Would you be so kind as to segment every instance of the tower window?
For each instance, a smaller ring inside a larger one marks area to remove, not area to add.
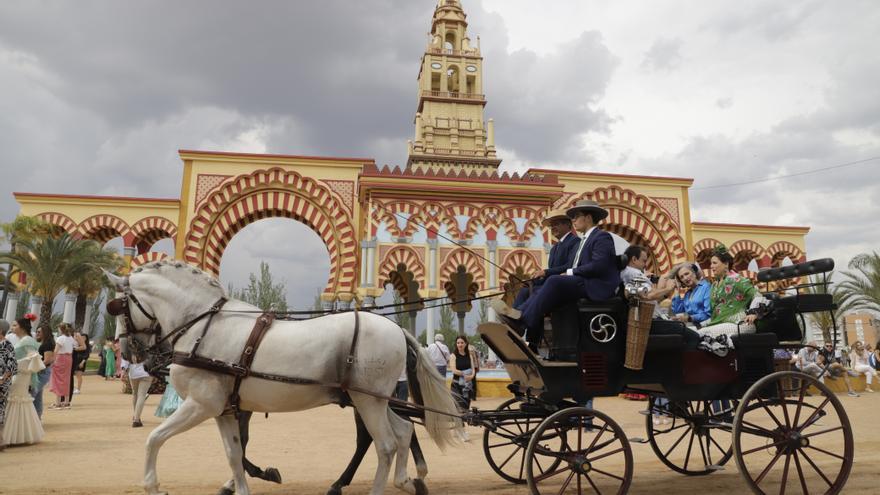
[[[457,66],[453,65],[447,69],[447,91],[452,92],[460,92],[459,83],[459,71]]]
[[[448,50],[454,50],[456,43],[456,36],[454,32],[447,32],[445,36],[445,42],[444,47]]]

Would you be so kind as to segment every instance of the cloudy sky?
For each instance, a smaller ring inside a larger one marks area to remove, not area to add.
[[[706,1],[464,0],[472,41],[479,35],[484,57],[486,117],[494,117],[503,170],[520,171],[530,167],[690,177],[695,179],[691,200],[694,220],[810,226],[809,257],[833,256],[841,266],[855,253],[878,249],[880,159],[809,175],[804,172],[880,157],[880,11],[874,1]],[[248,2],[6,1],[0,6],[0,220],[9,221],[18,211],[11,191],[168,197],[179,197],[181,169],[178,148],[375,158],[378,164],[404,165],[416,101],[416,76],[435,2],[431,0],[289,1]],[[320,241],[291,221],[269,220],[251,226],[235,237],[223,261],[222,278],[239,283],[265,258],[285,279],[297,303],[309,300],[326,278],[327,267],[310,261],[322,258]],[[733,187],[713,187],[792,174],[800,176]]]

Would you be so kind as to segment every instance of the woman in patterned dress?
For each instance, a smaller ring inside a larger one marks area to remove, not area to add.
[[[723,356],[732,346],[729,336],[741,333],[754,333],[756,329],[755,325],[756,315],[746,314],[746,310],[764,300],[749,279],[733,271],[733,258],[724,245],[718,245],[710,258],[710,270],[713,278],[710,293],[711,316],[699,333],[704,337],[699,347]]]
[[[17,373],[17,361],[15,358],[14,348],[12,344],[4,339],[0,339],[0,450],[6,449],[3,440],[3,431],[6,417],[7,399],[13,376]]]

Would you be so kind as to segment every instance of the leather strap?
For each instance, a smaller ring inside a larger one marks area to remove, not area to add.
[[[344,364],[340,382],[340,386],[343,391],[347,391],[349,387],[350,372],[356,359],[356,350],[359,334],[359,315],[356,309],[353,311],[354,319],[354,327],[352,341],[349,351]]]
[[[235,375],[234,387],[229,399],[229,406],[237,416],[239,409],[240,399],[239,392],[242,379],[247,377],[250,372],[250,367],[255,357],[255,353],[267,331],[274,321],[275,317],[274,313],[263,313],[256,321],[243,350],[238,363],[238,367],[243,370],[243,373]]]

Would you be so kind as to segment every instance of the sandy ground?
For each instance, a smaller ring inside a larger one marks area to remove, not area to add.
[[[86,376],[83,394],[76,396],[71,410],[46,411],[44,418],[46,437],[39,445],[11,447],[0,453],[0,494],[116,494],[143,493],[141,486],[145,438],[161,420],[152,415],[160,397],[150,396],[144,415],[145,428],[130,428],[131,396],[122,395],[120,382],[106,382],[95,376]],[[330,406],[306,412],[254,417],[248,454],[257,464],[278,466],[285,480],[281,486],[258,480],[249,481],[253,494],[323,494],[347,463],[354,448],[354,427],[351,410]],[[214,422],[207,422],[170,440],[159,453],[159,477],[162,489],[174,494],[214,494],[230,473]],[[427,482],[432,494],[527,494],[527,488],[510,484],[497,476],[487,464],[482,451],[481,430],[470,427],[472,440],[454,451],[442,453],[420,431],[430,471]],[[724,470],[702,477],[687,477],[671,471],[658,461],[647,444],[632,444],[635,472],[630,493],[639,494],[700,492],[705,493],[746,493],[746,489],[733,462]],[[841,396],[855,430],[855,464],[844,493],[880,493],[880,430],[876,413],[880,404],[880,393],[854,398]],[[630,437],[644,437],[644,417],[636,412],[646,404],[614,398],[599,398],[595,407],[616,419]],[[347,494],[368,494],[375,467],[375,454],[370,451]],[[480,409],[492,409],[502,401],[485,399],[475,403]],[[390,485],[386,493],[401,493]]]

